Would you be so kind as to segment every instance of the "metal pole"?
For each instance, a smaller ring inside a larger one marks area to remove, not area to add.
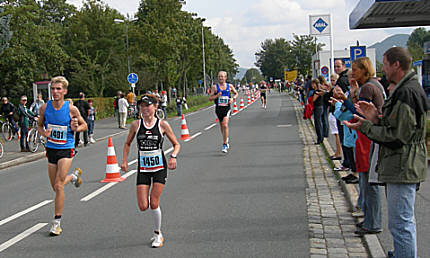
[[[204,41],[204,30],[203,21],[202,24],[202,50],[203,66],[203,75],[204,79],[203,77],[204,89],[206,93],[207,88],[206,87],[206,82],[205,65],[205,58]]]
[[[332,74],[334,74],[334,53],[333,38],[333,34],[332,17],[330,13],[330,41],[331,57],[330,68],[329,77]]]
[[[128,73],[129,75],[131,71],[130,66],[129,50],[129,46],[128,31],[128,20],[126,23],[126,44],[127,60]]]

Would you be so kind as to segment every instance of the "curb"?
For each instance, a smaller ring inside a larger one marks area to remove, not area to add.
[[[378,238],[376,235],[364,235],[363,242],[367,249],[369,256],[373,258],[385,258],[386,255]],[[343,192],[345,193],[345,197],[348,204],[349,204],[350,210],[352,212],[357,202],[358,197],[358,193],[355,187],[350,184],[346,184],[343,180],[339,180],[338,182],[342,188]],[[326,139],[321,146],[326,154],[328,159],[329,156],[334,154],[334,151]],[[339,179],[342,177],[347,175],[347,173],[342,171],[333,171],[334,175]],[[340,161],[328,160],[334,166],[340,166]],[[310,123],[314,126],[312,118]],[[290,97],[295,98],[290,95]]]

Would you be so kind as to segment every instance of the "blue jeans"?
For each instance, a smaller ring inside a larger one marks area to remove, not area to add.
[[[29,148],[29,146],[27,140],[28,128],[24,126],[21,126],[20,129],[21,136],[20,140],[20,144],[21,150],[28,150]]]
[[[161,106],[161,108],[164,114],[164,117],[166,120],[167,116],[166,107],[165,106]]]
[[[94,120],[88,120],[88,133],[89,135],[93,135],[94,129]]]
[[[364,214],[363,227],[364,228],[375,231],[380,231],[382,228],[382,222],[381,199],[381,186],[376,185],[372,185],[368,183],[369,176],[369,172],[359,172],[360,187],[363,194],[362,197],[363,206],[362,209]]]
[[[180,116],[181,116],[182,112],[182,105],[177,105],[177,115]]]
[[[394,248],[394,257],[400,258],[417,258],[417,247],[416,226],[414,216],[414,207],[416,192],[416,184],[395,184],[387,183],[387,198],[388,220],[388,227],[392,235]]]
[[[317,141],[318,143],[322,143],[324,139],[323,130],[323,114],[324,106],[322,105],[318,106],[314,106],[314,111],[313,109],[314,117],[315,128],[317,136]]]
[[[328,107],[324,105],[323,106],[322,124],[322,128],[323,136],[326,138],[330,137],[329,136],[329,130],[328,113]]]

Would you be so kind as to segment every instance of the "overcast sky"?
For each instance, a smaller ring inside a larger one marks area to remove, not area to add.
[[[414,28],[386,29],[349,30],[349,15],[360,0],[186,0],[183,10],[196,13],[201,17],[206,18],[205,25],[211,27],[213,32],[223,38],[233,51],[235,58],[241,67],[246,68],[255,67],[255,53],[259,51],[261,43],[266,39],[283,38],[291,40],[294,34],[309,34],[309,15],[331,14],[333,22],[334,42],[335,49],[343,49],[355,44],[358,39],[361,45],[369,45],[381,41],[391,35],[399,33],[410,34]],[[140,0],[104,0],[109,6],[119,11],[123,14],[133,16],[137,11]],[[317,41],[326,43],[325,49],[329,50],[329,37],[319,37]],[[80,7],[81,0],[68,0],[68,2]]]

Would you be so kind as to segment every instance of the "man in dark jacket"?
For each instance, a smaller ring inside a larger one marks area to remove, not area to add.
[[[14,120],[13,119],[13,115],[16,110],[15,111],[15,106],[11,103],[8,102],[8,98],[7,97],[3,97],[2,100],[2,105],[0,111],[1,111],[0,113],[9,121],[13,128],[15,134],[18,133],[18,128]]]
[[[80,99],[76,101],[73,103],[78,109],[79,110],[82,117],[88,125],[88,118],[90,107],[88,103],[85,99],[85,94],[82,92],[80,92]],[[75,148],[79,145],[80,139],[80,132],[75,132]],[[83,132],[84,136],[84,146],[88,146],[87,145],[89,141],[88,136],[88,130],[86,130]]]
[[[388,80],[396,85],[392,93],[383,106],[382,117],[378,117],[376,107],[366,102],[360,100],[358,112],[365,116],[366,120],[355,115],[359,122],[354,123],[345,123],[348,127],[358,130],[375,142],[380,144],[379,157],[377,165],[378,180],[387,184],[387,196],[388,226],[392,235],[394,246],[393,257],[417,258],[417,250],[416,227],[414,216],[414,207],[417,185],[426,179],[426,153],[427,153],[425,140],[426,134],[426,120],[429,107],[426,95],[419,83],[416,74],[410,70],[412,59],[408,51],[400,47],[393,47],[385,52],[383,58],[383,70]]]

